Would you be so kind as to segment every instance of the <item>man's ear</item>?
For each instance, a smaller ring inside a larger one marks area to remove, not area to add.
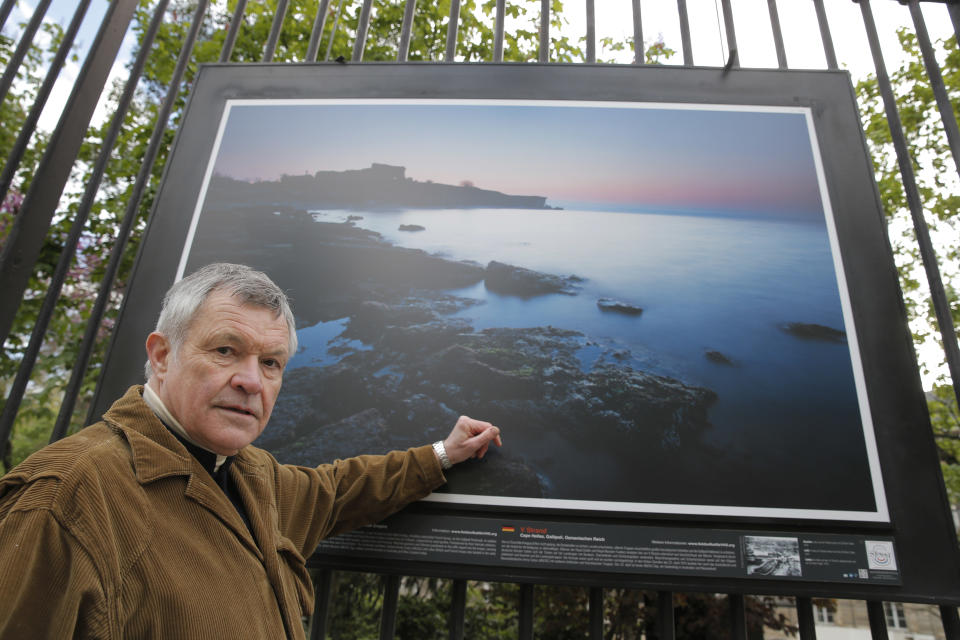
[[[167,370],[169,361],[172,356],[170,343],[166,336],[157,332],[151,332],[146,341],[146,350],[153,374],[155,376],[161,379]]]

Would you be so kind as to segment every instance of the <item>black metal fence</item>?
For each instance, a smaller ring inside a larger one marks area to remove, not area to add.
[[[209,0],[195,0],[187,4],[160,0],[114,0],[108,6],[56,126],[33,166],[29,188],[19,194],[18,179],[39,121],[91,5],[91,0],[79,0],[56,50],[49,53],[46,75],[39,84],[0,173],[0,202],[10,202],[11,193],[22,196],[6,230],[0,255],[0,337],[8,348],[19,316],[34,320],[29,344],[17,346],[18,375],[6,385],[7,397],[0,420],[0,443],[8,442],[57,307],[112,154],[156,38],[165,20],[188,21],[168,88],[156,114],[154,126],[138,170],[131,183],[109,256],[103,256],[99,288],[85,294],[94,299],[50,439],[57,440],[67,433],[110,307],[117,304],[116,282],[160,167],[155,166],[169,140],[168,121],[189,90],[184,78],[211,9]],[[888,73],[870,0],[858,0],[916,238],[916,250],[921,256],[955,394],[960,376],[960,353],[949,301],[924,214],[924,201],[916,179],[918,157],[912,159]],[[85,149],[88,128],[131,23],[140,25],[140,44],[95,155],[88,158],[86,183],[78,205],[63,212],[60,200]],[[281,45],[289,62],[329,60],[345,0],[318,0],[304,57],[292,60],[289,52],[303,49],[284,40],[289,0],[269,2],[274,19],[258,61],[273,62]],[[899,1],[908,10],[955,165],[942,171],[960,170],[960,133],[918,0]],[[9,24],[17,0],[2,0],[0,24],[16,40],[0,83],[0,98],[7,98],[43,24],[52,0],[41,0],[25,24]],[[732,0],[716,0],[712,3],[697,3],[699,10],[714,13],[725,44],[723,67],[739,68],[738,37]],[[416,0],[377,1],[377,10],[388,4],[403,7],[395,48],[397,62],[407,62],[418,13]],[[586,17],[582,62],[598,62],[595,0],[568,0],[566,10]],[[824,0],[805,0],[814,10],[820,34],[803,35],[814,46],[822,46],[828,69],[839,69]],[[489,62],[503,62],[509,12],[506,0],[490,0],[493,40]],[[236,0],[218,59],[226,64],[237,58],[238,37],[249,9],[247,0]],[[380,637],[393,638],[401,577],[389,574],[385,578]],[[313,638],[324,637],[331,590],[331,571],[323,568],[317,572],[317,607],[310,633]],[[537,64],[552,64],[551,0],[539,0]],[[363,61],[375,0],[363,0],[358,12],[350,60]],[[451,0],[441,62],[457,62],[462,1]],[[463,638],[467,588],[466,580],[453,580],[450,638]],[[520,585],[518,637],[534,637],[534,584]],[[687,0],[676,0],[682,65],[698,64],[694,59]],[[640,0],[623,3],[632,17],[633,64],[644,64],[644,18]],[[776,0],[766,1],[778,68],[789,68]],[[674,638],[673,593],[660,591],[656,637]],[[594,586],[589,592],[589,636],[604,637],[603,588]],[[728,595],[732,638],[748,637],[743,594]],[[41,254],[47,255],[48,272],[42,274],[46,289],[39,307],[21,304],[39,267]],[[816,637],[811,598],[798,596],[796,604],[801,639]],[[867,602],[873,638],[888,637],[882,602]],[[940,603],[945,637],[960,638],[960,624],[955,607]],[[960,1],[950,0],[942,4],[960,41]],[[67,230],[51,244],[48,237],[54,221]],[[324,56],[320,55],[324,33],[328,38]],[[49,260],[51,245],[59,255]]]

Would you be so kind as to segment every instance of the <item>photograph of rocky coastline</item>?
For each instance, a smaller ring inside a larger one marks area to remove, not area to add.
[[[251,207],[205,212],[188,268],[215,260],[239,261],[266,270],[292,292],[298,324],[308,327],[342,318],[348,319],[329,350],[336,354],[336,364],[290,368],[269,428],[258,442],[282,460],[302,464],[354,455],[359,451],[378,453],[417,442],[440,438],[462,408],[502,425],[524,424],[525,429],[511,429],[511,447],[492,453],[484,463],[466,467],[466,473],[452,475],[449,490],[546,499],[572,456],[594,460],[606,473],[619,463],[609,450],[636,449],[617,473],[629,473],[633,463],[674,473],[686,457],[698,453],[691,445],[682,456],[673,455],[686,439],[692,444],[708,425],[707,412],[716,395],[710,390],[616,364],[625,354],[611,354],[609,362],[585,371],[576,354],[591,342],[589,335],[556,326],[478,330],[454,314],[477,301],[445,292],[477,284],[521,298],[551,295],[575,295],[576,278],[544,274],[495,262],[486,265],[459,262],[393,246],[351,222],[318,222],[304,210]],[[575,477],[564,499],[595,499],[597,489],[588,477]],[[622,484],[620,493],[603,488],[604,499],[637,501],[637,487]],[[554,473],[524,461],[539,449],[549,449],[546,462]],[[244,230],[226,242],[222,230],[227,227]],[[699,455],[713,458],[720,452],[704,450]],[[310,260],[310,273],[303,273],[303,263]],[[594,468],[588,476],[603,476]]]
[[[186,251],[185,271],[216,260],[242,262],[268,272],[293,298],[301,349],[285,372],[283,388],[269,427],[257,442],[284,462],[309,465],[362,453],[375,453],[441,438],[461,412],[501,425],[506,446],[454,470],[439,495],[454,503],[635,512],[785,514],[813,517],[876,511],[876,480],[850,354],[849,333],[815,174],[805,119],[794,112],[732,111],[741,145],[774,126],[781,140],[766,162],[800,174],[796,185],[728,204],[700,193],[702,211],[679,195],[669,205],[659,186],[644,203],[583,203],[558,185],[579,182],[585,194],[600,178],[560,171],[550,184],[522,151],[502,160],[503,181],[467,179],[480,171],[463,159],[466,147],[483,160],[479,131],[445,157],[438,142],[420,153],[416,176],[398,157],[385,129],[351,142],[350,157],[319,165],[303,159],[289,174],[251,168],[264,158],[287,158],[319,147],[275,100],[255,113],[230,109]],[[613,115],[655,119],[643,126],[697,126],[717,130],[712,119],[732,112],[654,113],[620,109]],[[782,160],[786,130],[804,157]],[[472,112],[472,117],[510,117],[516,110],[496,114]],[[457,160],[463,180],[446,177]],[[566,107],[556,117],[585,117]],[[411,111],[401,109],[396,121],[409,120]],[[375,112],[390,125],[389,110]]]

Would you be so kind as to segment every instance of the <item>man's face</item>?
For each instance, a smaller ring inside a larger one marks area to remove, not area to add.
[[[150,383],[167,408],[182,425],[192,440],[204,448],[222,455],[232,455],[257,438],[266,426],[281,385],[283,369],[288,359],[288,329],[285,320],[268,309],[245,305],[229,294],[215,291],[209,295],[196,314],[178,353],[173,353],[166,337],[152,332],[146,343],[154,374]]]

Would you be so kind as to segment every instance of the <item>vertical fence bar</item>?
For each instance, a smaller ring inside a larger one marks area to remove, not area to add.
[[[7,339],[60,198],[84,139],[84,135],[136,7],[138,0],[116,0],[109,5],[98,33],[36,171],[31,185],[15,218],[0,257],[0,344]],[[0,432],[0,442],[6,442],[7,433]]]
[[[230,26],[221,51],[219,62],[224,63],[229,62],[231,56],[233,51],[245,10],[247,0],[238,0],[236,7],[230,22]]]
[[[721,0],[724,23],[728,46],[728,61],[726,66],[729,68],[739,68],[739,58],[731,4],[730,0]]]
[[[534,584],[521,584],[520,587],[518,609],[518,636],[519,640],[533,640],[534,636],[533,631],[534,607]]]
[[[935,98],[957,171],[960,173],[960,132],[944,83],[925,24],[918,0],[911,0],[909,6],[922,56]],[[954,384],[960,384],[958,380],[954,379]]]
[[[321,0],[317,12],[311,32],[311,38],[308,45],[308,49],[305,58],[306,62],[316,62],[319,50],[319,46],[322,35],[330,0]]]
[[[658,616],[657,620],[658,630],[658,636],[660,640],[674,640],[676,635],[675,628],[675,615],[673,601],[673,593],[669,591],[660,591],[658,594]]]
[[[955,38],[960,46],[960,2],[947,2],[947,8],[954,30]]]
[[[310,622],[309,636],[310,640],[323,640],[326,636],[330,607],[332,588],[332,570],[324,568],[319,571],[315,585],[314,612]]]
[[[728,594],[728,600],[730,619],[731,640],[747,640],[747,635],[745,611],[745,600],[743,594]]]
[[[272,62],[275,54],[287,9],[289,0],[279,0],[274,16],[267,42],[264,49],[263,62]]]
[[[808,597],[796,597],[796,603],[800,640],[816,640],[815,620],[814,618],[812,600]]]
[[[686,0],[677,0],[678,6],[678,14],[680,26],[683,57],[683,62],[685,66],[692,66],[694,63],[693,59],[691,38],[690,34],[689,19]]]
[[[449,18],[446,41],[445,62],[453,62],[455,57],[458,33],[460,6],[460,0],[451,0]]]
[[[41,0],[30,19],[6,67],[3,75],[0,79],[0,102],[4,101],[10,88],[23,61],[32,44],[37,31],[43,20],[51,0]]]
[[[362,7],[358,25],[357,34],[352,55],[352,62],[358,62],[362,61],[366,40],[368,33],[372,7],[372,0],[364,0]]]
[[[783,70],[787,69],[787,63],[782,32],[777,9],[776,0],[767,0],[771,25],[777,56],[779,69]]]
[[[823,45],[829,70],[838,70],[838,65],[833,42],[828,23],[824,7],[823,0],[814,0],[815,7]]]
[[[946,640],[960,640],[960,618],[958,618],[958,612],[955,606],[940,605],[940,614]]]
[[[398,608],[400,583],[400,576],[390,575],[383,578],[384,598],[381,613],[380,636],[380,640],[393,640],[396,629],[396,620]]]
[[[868,618],[871,632],[872,640],[889,640],[887,630],[885,614],[883,607],[883,603],[879,601],[867,601]]]
[[[90,312],[85,331],[58,414],[50,440],[55,441],[65,436],[69,427],[70,421],[96,341],[97,334],[106,311],[129,237],[135,221],[160,148],[170,115],[172,111],[210,0],[202,0],[196,7],[190,29],[180,51],[174,71],[137,175],[103,275],[96,300]],[[96,417],[88,414],[88,425]]]
[[[643,36],[641,8],[640,0],[633,0],[632,12],[633,20],[634,63],[640,65],[645,64],[645,48]]]
[[[4,0],[2,4],[0,4],[0,30],[4,27],[14,5],[16,4],[17,0]]]
[[[595,17],[595,5],[594,0],[585,0],[586,22],[586,33],[585,37],[586,43],[586,56],[585,61],[588,63],[596,63],[596,40]]]
[[[401,30],[401,35],[398,50],[398,62],[406,62],[408,58],[414,18],[416,9],[416,0],[406,0],[404,15]]]
[[[452,589],[450,625],[450,640],[463,640],[465,629],[465,615],[467,595],[467,581],[463,579],[453,580]]]
[[[547,63],[549,59],[549,43],[550,21],[550,0],[541,0],[540,30],[539,31],[539,46],[538,61],[541,63]]]
[[[0,202],[4,201],[44,107],[71,48],[91,0],[81,0],[76,9],[74,15],[44,79],[37,93],[36,98],[12,147],[0,177]]]
[[[883,99],[886,115],[898,161],[906,197],[913,221],[917,241],[924,267],[951,377],[955,397],[960,405],[960,347],[957,340],[949,304],[941,277],[936,255],[924,216],[922,203],[915,178],[912,161],[904,134],[890,80],[886,70],[869,0],[859,0],[861,11],[874,61],[879,89]]]
[[[328,43],[324,59],[324,61],[328,61],[330,57],[341,15],[344,0],[339,0],[335,17]]]
[[[590,640],[603,640],[603,622],[604,618],[603,603],[604,596],[602,587],[592,587],[589,591],[589,634]]]
[[[494,39],[494,57],[493,61],[498,63],[503,61],[504,31],[505,27],[505,4],[506,0],[497,0],[496,7],[495,32]]]
[[[33,328],[28,346],[22,357],[15,379],[11,386],[5,406],[0,418],[0,434],[10,434],[26,388],[70,266],[73,262],[78,244],[91,210],[104,173],[112,155],[113,147],[117,140],[151,47],[161,24],[169,0],[160,0],[147,30],[107,133],[103,140],[101,148],[61,253]],[[0,439],[5,444],[7,439]]]

